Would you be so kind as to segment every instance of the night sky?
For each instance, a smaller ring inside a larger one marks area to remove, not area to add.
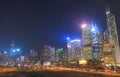
[[[106,3],[110,8],[112,13],[113,13],[116,15],[117,23],[118,28],[120,26],[118,22],[119,20],[120,22],[120,0],[109,0],[107,4],[105,0],[4,0],[0,2],[0,50],[4,50],[8,48],[9,48],[9,44],[11,40],[14,40],[17,46],[21,48],[21,49],[25,51],[26,50],[35,49],[40,50],[40,49],[43,45],[48,44],[58,48],[65,47],[66,45],[66,37],[68,36],[72,38],[72,39],[81,37],[81,30],[79,24],[83,23],[84,22],[92,22],[96,23],[98,27],[99,27],[101,32],[105,30],[106,28],[106,24],[105,7]]]

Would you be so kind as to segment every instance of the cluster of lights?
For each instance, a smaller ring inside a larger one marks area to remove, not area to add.
[[[21,50],[19,49],[14,50],[16,49],[12,50],[12,52],[19,52]],[[4,51],[4,54],[7,54],[7,51]]]
[[[92,23],[92,26],[91,31],[94,32],[96,31],[96,29],[93,25]],[[83,28],[84,28],[88,25],[86,24],[84,24],[80,27]]]
[[[17,49],[15,50],[14,48],[13,52],[17,52],[15,51],[19,52],[20,50],[21,49]]]

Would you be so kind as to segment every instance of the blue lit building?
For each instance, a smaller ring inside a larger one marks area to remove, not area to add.
[[[93,59],[98,60],[102,59],[103,57],[103,40],[102,35],[99,31],[97,27],[97,26],[92,24],[91,27],[92,25],[91,32],[92,41],[93,53]]]
[[[68,50],[68,54],[69,58],[68,56],[69,61],[76,61],[80,60],[81,56],[82,58],[81,49],[81,41],[78,39],[76,39],[72,40],[68,39],[67,48]]]

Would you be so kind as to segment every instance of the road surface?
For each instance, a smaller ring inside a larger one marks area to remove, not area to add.
[[[0,77],[120,77],[120,74],[119,76],[111,75],[97,74],[93,73],[95,74],[91,73],[80,72],[70,71],[40,71],[38,72],[28,72],[30,73],[21,72],[17,73],[19,72],[14,73],[16,72],[6,73],[0,73]]]

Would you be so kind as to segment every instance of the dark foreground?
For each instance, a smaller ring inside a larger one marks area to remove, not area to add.
[[[0,77],[120,77],[120,76],[106,75],[100,74],[96,74],[86,73],[80,72],[66,71],[41,71],[37,72],[30,72],[32,73],[28,72],[30,73],[26,72],[27,73],[23,72],[19,72],[18,74],[18,72],[10,73],[0,73]]]

